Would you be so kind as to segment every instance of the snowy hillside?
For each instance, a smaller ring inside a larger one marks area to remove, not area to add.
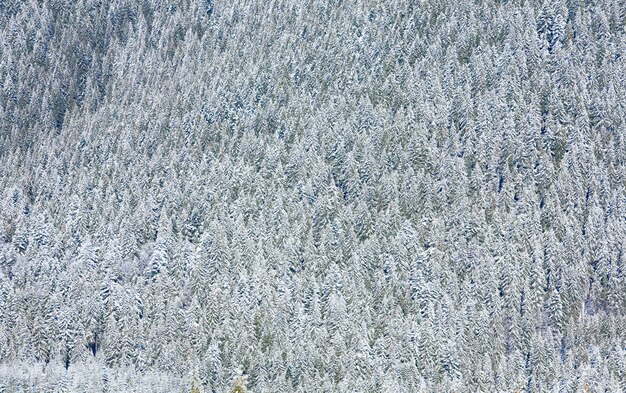
[[[115,0],[0,0],[0,392],[186,392],[281,392],[611,392],[626,391],[626,2],[618,0],[392,0],[199,0],[185,1]]]

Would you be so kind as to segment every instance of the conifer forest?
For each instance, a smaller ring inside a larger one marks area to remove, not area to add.
[[[174,393],[331,392],[626,392],[626,0],[0,0],[0,392],[170,392]]]

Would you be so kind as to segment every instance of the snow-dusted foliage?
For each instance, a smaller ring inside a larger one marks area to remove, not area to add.
[[[44,391],[323,392],[626,391],[626,2],[617,0],[392,0],[196,0],[190,1],[0,0],[0,392]]]

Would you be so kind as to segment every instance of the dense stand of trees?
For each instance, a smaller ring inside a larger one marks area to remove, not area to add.
[[[364,0],[109,1],[9,0],[0,5],[0,391],[22,391],[28,387],[65,391],[189,391],[193,379],[200,391],[227,391],[237,383],[251,391],[626,391],[626,6],[623,1],[437,0],[384,2]]]

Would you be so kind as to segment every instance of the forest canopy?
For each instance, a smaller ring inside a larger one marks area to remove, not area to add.
[[[196,0],[192,1],[0,0],[0,392],[43,391],[258,392],[626,391],[626,2],[610,0],[425,0],[421,1],[319,0]]]

